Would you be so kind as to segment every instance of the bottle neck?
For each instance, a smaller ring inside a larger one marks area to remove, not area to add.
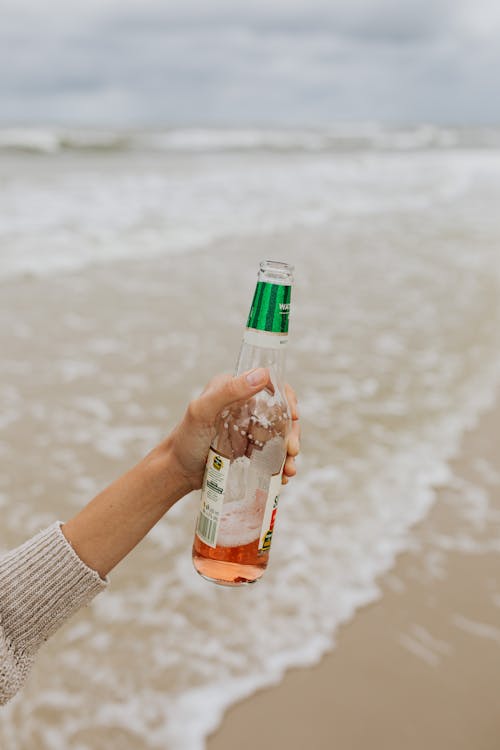
[[[260,265],[259,275],[248,318],[237,367],[237,374],[256,367],[268,367],[278,380],[282,381],[284,377],[286,345],[287,345],[293,268],[287,264],[264,260]]]
[[[260,367],[264,367],[269,368],[272,378],[274,374],[279,384],[282,385],[284,381],[286,358],[286,346],[282,346],[280,349],[272,348],[267,348],[249,343],[244,339],[242,343],[236,367],[235,374],[238,375],[253,369]]]
[[[259,331],[284,337],[288,335],[289,318],[291,294],[291,284],[282,284],[271,281],[258,279],[247,323],[247,330]]]

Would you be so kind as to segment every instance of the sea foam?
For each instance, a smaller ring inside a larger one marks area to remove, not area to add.
[[[51,171],[11,148],[5,174],[0,222],[5,251],[2,260],[0,395],[3,413],[1,453],[2,544],[14,544],[55,518],[73,516],[76,506],[133,464],[174,425],[182,405],[214,371],[229,369],[251,294],[243,271],[269,252],[297,265],[288,360],[289,377],[298,391],[304,442],[296,476],[282,492],[268,571],[257,585],[236,591],[210,585],[194,574],[190,551],[200,497],[194,495],[176,506],[114,575],[109,590],[45,646],[23,695],[1,711],[0,746],[6,750],[93,750],[106,742],[127,750],[200,750],[230,703],[281,679],[287,668],[315,663],[335,643],[337,627],[380,594],[377,579],[411,543],[411,526],[429,513],[438,486],[457,487],[450,465],[464,433],[493,402],[499,376],[500,301],[497,249],[499,236],[500,161],[494,149],[473,150],[435,144],[436,130],[416,133],[422,145],[358,150],[269,149],[227,147],[151,158],[140,151],[87,152],[84,160],[72,149],[50,152]],[[437,550],[499,550],[500,538],[478,536],[491,526],[486,495],[467,489],[460,507],[467,529],[434,539]],[[425,632],[411,630],[407,644],[432,661],[440,658],[439,647]],[[454,626],[495,640],[496,632],[460,618]],[[391,139],[391,132],[369,125],[363,138]],[[481,466],[485,484],[498,481],[490,466]],[[41,276],[18,279],[22,269]]]

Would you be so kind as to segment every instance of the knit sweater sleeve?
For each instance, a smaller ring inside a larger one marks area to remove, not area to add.
[[[17,548],[0,557],[0,705],[6,703],[23,685],[40,646],[79,609],[90,602],[92,598],[106,587],[107,581],[102,580],[97,572],[89,568],[78,556],[62,533],[60,523],[56,522]]]

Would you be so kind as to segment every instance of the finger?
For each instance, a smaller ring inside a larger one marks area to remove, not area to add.
[[[293,456],[288,456],[285,462],[283,473],[286,477],[291,477],[295,476],[297,472],[295,464],[295,460]]]
[[[294,457],[298,455],[300,451],[300,423],[297,421],[292,423],[292,427],[290,433],[288,437],[287,446],[287,451],[288,455]]]
[[[297,397],[295,391],[290,384],[286,383],[285,386],[285,390],[287,399],[290,406],[292,420],[298,420],[299,418]]]
[[[268,368],[258,368],[236,377],[227,376],[219,376],[213,379],[199,398],[192,401],[189,408],[193,417],[204,423],[213,423],[220,412],[226,407],[240,400],[247,400],[268,385],[270,381]]]

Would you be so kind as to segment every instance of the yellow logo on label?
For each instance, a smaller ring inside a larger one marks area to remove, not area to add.
[[[213,460],[213,467],[218,470],[220,471],[222,469],[223,463],[220,457],[221,456],[216,455]]]
[[[271,544],[272,538],[275,522],[277,510],[278,505],[279,495],[276,495],[273,504],[273,509],[270,521],[270,527],[265,536],[263,542],[261,549],[263,551],[269,551]]]

